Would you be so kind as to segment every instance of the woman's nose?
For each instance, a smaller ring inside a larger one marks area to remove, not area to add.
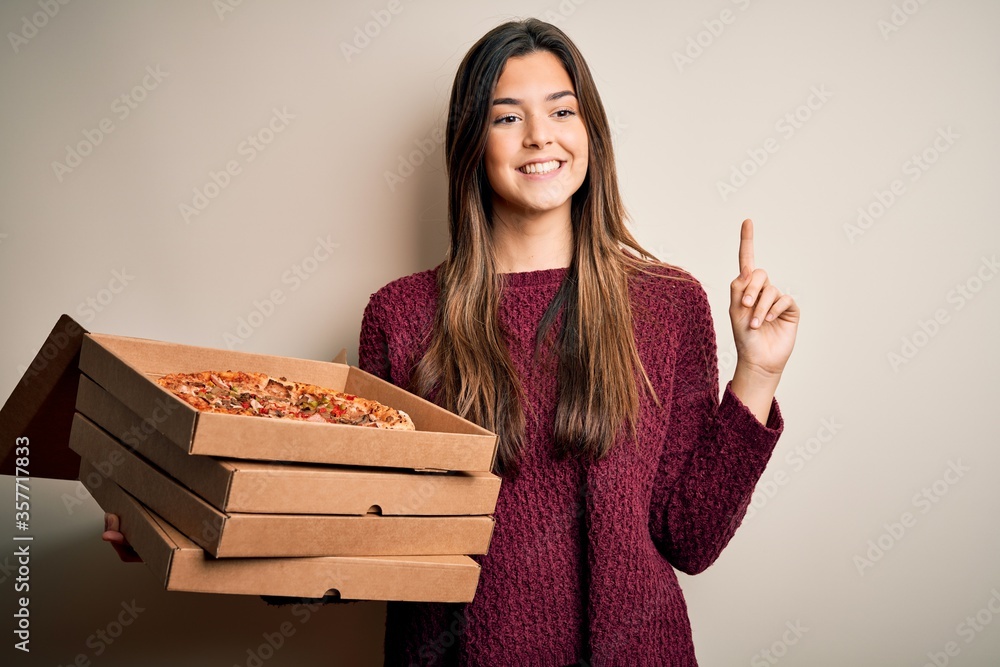
[[[525,126],[524,147],[536,147],[540,148],[551,143],[552,139],[551,129],[548,125],[545,118],[539,118],[534,115],[526,117]]]

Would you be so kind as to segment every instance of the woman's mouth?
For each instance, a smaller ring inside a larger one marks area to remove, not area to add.
[[[525,174],[532,175],[543,175],[554,171],[560,168],[563,163],[557,160],[551,160],[551,161],[539,163],[531,163],[518,168],[518,171]]]

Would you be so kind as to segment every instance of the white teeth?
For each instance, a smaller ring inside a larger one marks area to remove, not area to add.
[[[523,166],[519,169],[522,173],[535,174],[545,174],[558,168],[561,163],[557,160],[553,160],[545,163],[534,163]]]

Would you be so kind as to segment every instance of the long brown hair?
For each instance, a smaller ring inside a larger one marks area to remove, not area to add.
[[[559,58],[573,83],[588,138],[588,171],[583,183],[571,200],[571,216],[575,249],[567,274],[543,317],[536,339],[536,360],[544,346],[556,347],[558,397],[554,428],[555,448],[560,455],[600,458],[608,453],[623,426],[634,434],[642,385],[657,399],[635,348],[628,290],[628,277],[657,263],[625,227],[626,213],[619,192],[608,120],[591,73],[577,47],[559,28],[536,19],[508,22],[489,31],[468,52],[459,66],[451,94],[444,155],[449,177],[448,205],[450,240],[449,250],[437,274],[439,298],[427,352],[414,368],[411,390],[499,434],[500,442],[496,470],[514,476],[526,428],[522,391],[504,340],[497,312],[504,285],[492,247],[492,193],[483,162],[489,128],[489,117],[494,91],[507,59],[545,50]],[[551,331],[561,310],[564,316],[560,332]]]

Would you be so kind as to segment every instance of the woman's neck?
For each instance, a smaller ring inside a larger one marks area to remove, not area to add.
[[[537,216],[518,216],[512,220],[507,216],[495,216],[493,227],[493,244],[498,263],[498,271],[502,273],[516,273],[569,267],[573,256],[573,233],[568,211],[553,210]]]

